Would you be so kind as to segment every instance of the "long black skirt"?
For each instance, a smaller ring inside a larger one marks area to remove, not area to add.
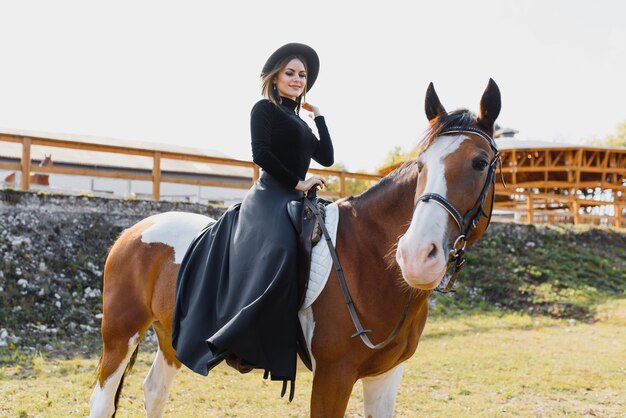
[[[288,216],[286,202],[303,198],[303,193],[284,186],[264,171],[259,179],[246,195],[242,203],[232,206],[214,223],[207,226],[191,244],[181,264],[176,287],[176,302],[173,320],[172,343],[178,359],[193,371],[205,375],[228,355],[237,356],[253,367],[269,371],[272,380],[295,380],[298,327],[297,308],[297,249],[296,234]]]

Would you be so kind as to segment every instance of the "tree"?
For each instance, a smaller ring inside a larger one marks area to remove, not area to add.
[[[404,151],[400,146],[396,146],[388,152],[386,157],[383,163],[377,170],[378,172],[387,173],[397,166],[408,160],[417,157],[417,147],[409,151]]]
[[[370,185],[374,183],[366,180],[359,179],[346,178],[345,184],[346,188],[346,195],[357,195],[361,193],[371,186]],[[339,178],[335,176],[329,176],[327,179],[328,185],[325,191],[334,192],[339,192],[340,189]],[[332,165],[329,169],[333,170],[342,171],[347,171],[345,165],[339,162]],[[363,170],[359,170],[356,172],[367,174],[367,172]]]
[[[617,126],[617,132],[614,134],[608,136],[603,142],[605,145],[613,147],[626,147],[626,120]]]
[[[589,141],[591,144],[602,145],[612,147],[626,147],[626,120],[621,123],[617,125],[616,133],[609,135],[603,139],[593,139]]]
[[[381,168],[386,167],[400,163],[406,160],[408,153],[403,150],[400,146],[395,146],[392,150],[388,151],[387,155],[381,167]]]
[[[407,160],[417,156],[417,148],[406,152],[400,146],[396,146],[388,152],[382,165],[375,170],[378,175],[381,171],[386,174],[385,168],[401,164]],[[374,184],[376,182],[359,179],[346,178],[345,184],[347,195],[358,195]],[[327,180],[328,184],[327,191],[332,192],[339,192],[340,189],[339,178],[335,176],[329,176]],[[342,162],[337,162],[328,169],[340,171],[347,171],[345,166]],[[357,170],[358,173],[371,174],[364,170]]]

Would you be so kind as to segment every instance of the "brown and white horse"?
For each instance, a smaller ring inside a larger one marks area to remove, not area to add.
[[[30,173],[30,184],[33,185],[49,186],[49,174],[34,173]],[[39,167],[52,167],[53,165],[51,154],[44,154],[44,159],[40,162]],[[6,176],[4,180],[5,183],[16,183],[16,173],[14,172]]]
[[[478,118],[465,109],[446,113],[431,83],[426,94],[426,113],[431,125],[423,144],[423,151],[416,161],[410,161],[362,194],[338,202],[339,218],[336,247],[353,300],[363,324],[374,331],[368,336],[374,341],[381,341],[392,332],[402,315],[407,295],[411,297],[406,319],[391,342],[379,350],[368,349],[358,338],[349,338],[355,330],[334,271],[316,301],[299,315],[313,363],[313,381],[311,411],[312,417],[343,417],[355,381],[363,381],[365,417],[391,417],[404,362],[414,354],[426,322],[429,294],[444,279],[450,251],[464,227],[452,211],[477,219],[466,238],[470,244],[482,236],[489,223],[489,216],[472,216],[469,212],[482,210],[489,215],[492,207],[493,175],[497,154],[491,138],[494,122],[500,112],[500,91],[491,79],[482,97]],[[149,217],[123,232],[110,251],[104,271],[102,332],[103,350],[98,377],[91,399],[91,417],[108,417],[114,414],[124,375],[134,360],[138,343],[152,324],[158,338],[159,350],[144,384],[147,416],[161,417],[175,375],[181,366],[171,345],[171,330],[177,274],[183,256],[193,238],[211,220],[200,215],[171,212]]]

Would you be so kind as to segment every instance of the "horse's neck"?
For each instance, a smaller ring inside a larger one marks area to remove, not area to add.
[[[340,212],[337,245],[340,259],[346,273],[346,278],[356,305],[364,308],[367,313],[362,319],[368,323],[382,321],[387,324],[377,328],[392,329],[399,319],[406,299],[408,286],[402,278],[402,274],[395,260],[395,250],[398,240],[407,231],[412,216],[417,174],[415,168],[409,168],[404,174],[388,180],[364,194],[339,203]],[[415,313],[423,309],[428,293],[415,291],[408,318],[407,325],[420,316]],[[376,303],[371,303],[372,294],[376,294]]]
[[[355,221],[366,226],[371,231],[377,233],[377,242],[368,241],[380,248],[383,241],[386,245],[385,252],[389,251],[397,242],[401,235],[405,233],[411,221],[417,176],[417,169],[410,167],[401,175],[397,175],[393,181],[387,181],[383,187],[378,187],[365,194],[355,197],[352,202],[352,212],[355,216]]]
[[[32,173],[30,176],[30,180],[31,184],[43,185],[44,186],[49,186],[49,175],[45,174]]]
[[[340,228],[339,233],[347,233],[351,235],[348,239],[352,246],[361,248],[361,254],[368,254],[385,260],[384,270],[379,273],[387,275],[394,269],[385,268],[391,264],[395,265],[395,247],[400,237],[406,232],[411,220],[417,175],[417,170],[410,166],[401,175],[397,175],[392,181],[388,180],[363,194],[340,203],[340,224],[346,225],[345,229]],[[381,268],[382,264],[378,262],[377,266]]]

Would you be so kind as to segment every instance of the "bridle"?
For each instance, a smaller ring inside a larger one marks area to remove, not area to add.
[[[487,141],[494,153],[494,157],[490,163],[486,181],[474,206],[463,216],[448,199],[438,193],[424,193],[416,201],[413,212],[420,202],[435,202],[446,210],[458,226],[459,234],[450,247],[445,276],[435,291],[443,293],[451,292],[457,277],[465,262],[464,256],[468,238],[476,228],[481,216],[487,217],[489,225],[495,197],[495,173],[499,164],[501,168],[501,161],[497,146],[493,138],[482,130],[470,127],[452,127],[440,132],[439,136],[450,134],[460,134],[464,133],[476,135]],[[490,188],[493,190],[491,198],[491,208],[490,213],[485,213],[484,204]],[[500,170],[501,175],[502,179],[502,170]]]
[[[438,135],[457,133],[468,133],[475,134],[486,140],[494,151],[494,157],[489,166],[489,170],[485,184],[476,203],[464,216],[444,197],[435,193],[422,194],[415,203],[414,212],[418,203],[432,201],[438,203],[453,217],[459,228],[460,234],[452,245],[449,254],[446,277],[446,284],[442,289],[443,280],[436,290],[445,293],[452,291],[452,287],[461,268],[465,262],[464,255],[468,237],[476,227],[481,216],[486,216],[490,221],[491,213],[487,214],[484,210],[484,204],[490,187],[495,188],[495,174],[498,163],[501,164],[500,157],[495,141],[486,133],[476,128],[451,127]],[[350,294],[337,253],[323,219],[317,207],[307,195],[303,200],[305,207],[309,208],[319,222],[333,262],[348,311],[356,330],[351,338],[359,337],[368,348],[378,350],[388,345],[395,337],[400,330],[407,316],[411,300],[415,289],[410,288],[400,319],[389,335],[381,342],[374,344],[367,335],[373,331],[369,329],[364,329],[360,321]],[[491,209],[496,194],[492,193]],[[449,273],[453,264],[454,271]]]

